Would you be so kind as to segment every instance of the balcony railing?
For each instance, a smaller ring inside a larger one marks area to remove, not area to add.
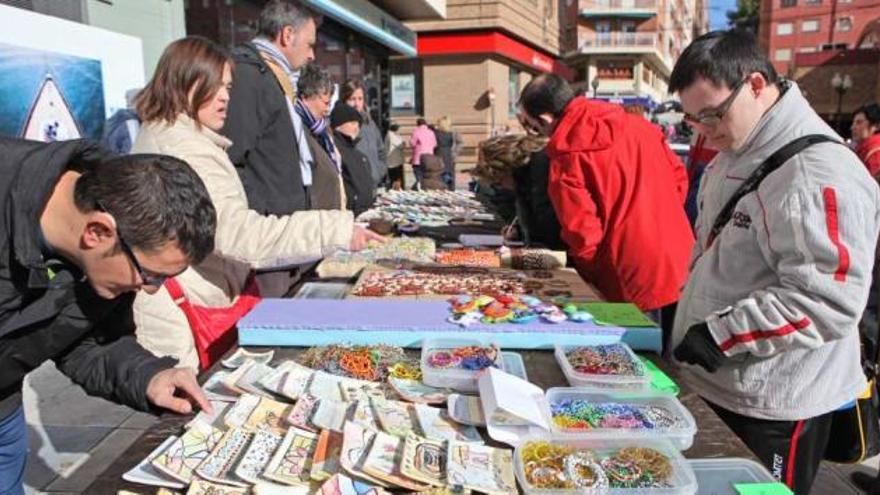
[[[619,9],[624,10],[630,9],[643,10],[657,10],[657,0],[581,0],[579,4],[580,11],[605,10]]]
[[[584,40],[581,46],[581,51],[589,51],[595,49],[633,49],[637,48],[646,49],[651,49],[659,47],[658,34],[655,32],[640,32],[634,33],[612,32],[610,33],[596,33],[594,37]]]

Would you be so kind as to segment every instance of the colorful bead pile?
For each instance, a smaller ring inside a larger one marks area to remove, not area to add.
[[[646,372],[643,364],[633,358],[623,345],[619,344],[602,345],[578,347],[566,353],[567,360],[576,373],[596,375],[643,376]]]
[[[431,351],[426,360],[428,365],[433,368],[442,369],[448,369],[457,368],[472,371],[482,370],[491,367],[499,367],[500,350],[495,345],[489,346],[466,346],[449,349],[436,349]]]
[[[418,372],[418,364],[406,356],[402,348],[394,346],[381,345],[371,346],[358,346],[332,345],[331,346],[310,348],[303,354],[300,360],[303,365],[335,375],[372,381],[383,381],[389,376],[405,377],[409,378]]]
[[[525,324],[540,319],[552,323],[559,323],[567,320],[578,321],[589,321],[592,317],[579,311],[576,315],[568,314],[555,305],[543,302],[539,299],[531,296],[525,296],[499,295],[494,297],[486,295],[476,297],[466,296],[459,296],[449,300],[452,315],[447,319],[451,322],[466,327],[479,322],[485,324],[508,323]]]
[[[569,430],[591,429],[596,428],[631,429],[648,429],[677,427],[683,425],[683,420],[667,409],[659,406],[615,403],[592,403],[582,400],[564,400],[551,403],[551,412],[553,421],[558,427]]]
[[[583,488],[596,489],[619,488],[670,488],[673,468],[669,458],[656,450],[648,448],[634,447],[621,449],[616,452],[604,455],[592,450],[555,445],[542,441],[526,443],[521,452],[521,459],[526,479],[532,488],[545,489],[568,489]]]
[[[452,249],[454,250],[441,251],[436,253],[435,258],[436,262],[445,265],[487,267],[501,267],[501,258],[495,251],[487,250],[463,249]]]

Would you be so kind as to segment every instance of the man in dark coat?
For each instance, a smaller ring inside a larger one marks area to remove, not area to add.
[[[101,396],[144,411],[162,407],[187,415],[193,408],[186,395],[204,409],[211,410],[190,368],[176,368],[173,358],[157,358],[136,342],[130,308],[137,289],[155,293],[165,280],[200,262],[212,251],[217,215],[202,181],[183,160],[159,155],[131,155],[115,158],[94,145],[83,141],[46,143],[0,138],[0,460],[0,493],[23,493],[21,484],[28,450],[21,392],[23,377],[49,359],[54,361],[59,370],[92,395]]]

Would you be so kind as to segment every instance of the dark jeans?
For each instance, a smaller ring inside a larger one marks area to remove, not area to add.
[[[0,493],[7,495],[23,495],[24,493],[22,481],[26,463],[28,446],[27,437],[27,432],[23,409],[19,407],[15,412],[0,420]]]
[[[833,411],[817,417],[796,421],[780,421],[752,418],[729,411],[707,401],[709,405],[718,415],[743,441],[755,454],[776,479],[785,484],[797,495],[808,495],[829,441]]]
[[[399,181],[401,189],[405,189],[405,185],[404,170],[403,166],[398,167],[390,168],[388,170],[388,189],[392,188],[395,182]]]
[[[413,171],[415,178],[415,183],[413,186],[414,190],[421,188],[421,183],[424,177],[424,168],[420,165],[413,165]]]
[[[447,186],[450,191],[455,191],[455,180],[454,173],[446,172],[442,172],[442,180]]]

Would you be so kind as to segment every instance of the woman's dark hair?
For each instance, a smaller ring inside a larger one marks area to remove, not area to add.
[[[157,250],[174,240],[192,264],[197,264],[213,251],[216,222],[215,208],[202,181],[188,164],[174,157],[154,154],[136,154],[122,156],[97,163],[83,170],[74,187],[74,202],[79,211],[88,212],[105,208],[114,218],[121,236],[132,246],[144,251]]]
[[[731,90],[747,76],[755,72],[761,73],[769,85],[778,83],[779,77],[772,64],[759,46],[755,38],[751,33],[741,30],[731,30],[710,32],[699,37],[686,48],[677,61],[670,77],[669,93],[679,92],[693,84],[699,76],[718,86],[725,86]]]
[[[864,114],[866,118],[870,125],[876,126],[880,127],[880,106],[876,103],[869,103],[858,108],[853,114],[854,115],[860,113]]]
[[[419,117],[416,122],[417,124],[417,126],[427,125],[427,121],[423,118]]]
[[[171,43],[162,54],[153,77],[136,98],[135,105],[139,118],[145,122],[162,122],[173,123],[182,112],[197,121],[198,110],[213,97],[222,85],[223,70],[226,65],[233,69],[233,60],[224,48],[209,39],[197,36],[189,36]]]
[[[389,130],[393,131],[391,132],[396,132],[398,131],[400,127],[399,124],[395,123],[391,123],[389,126]]]

